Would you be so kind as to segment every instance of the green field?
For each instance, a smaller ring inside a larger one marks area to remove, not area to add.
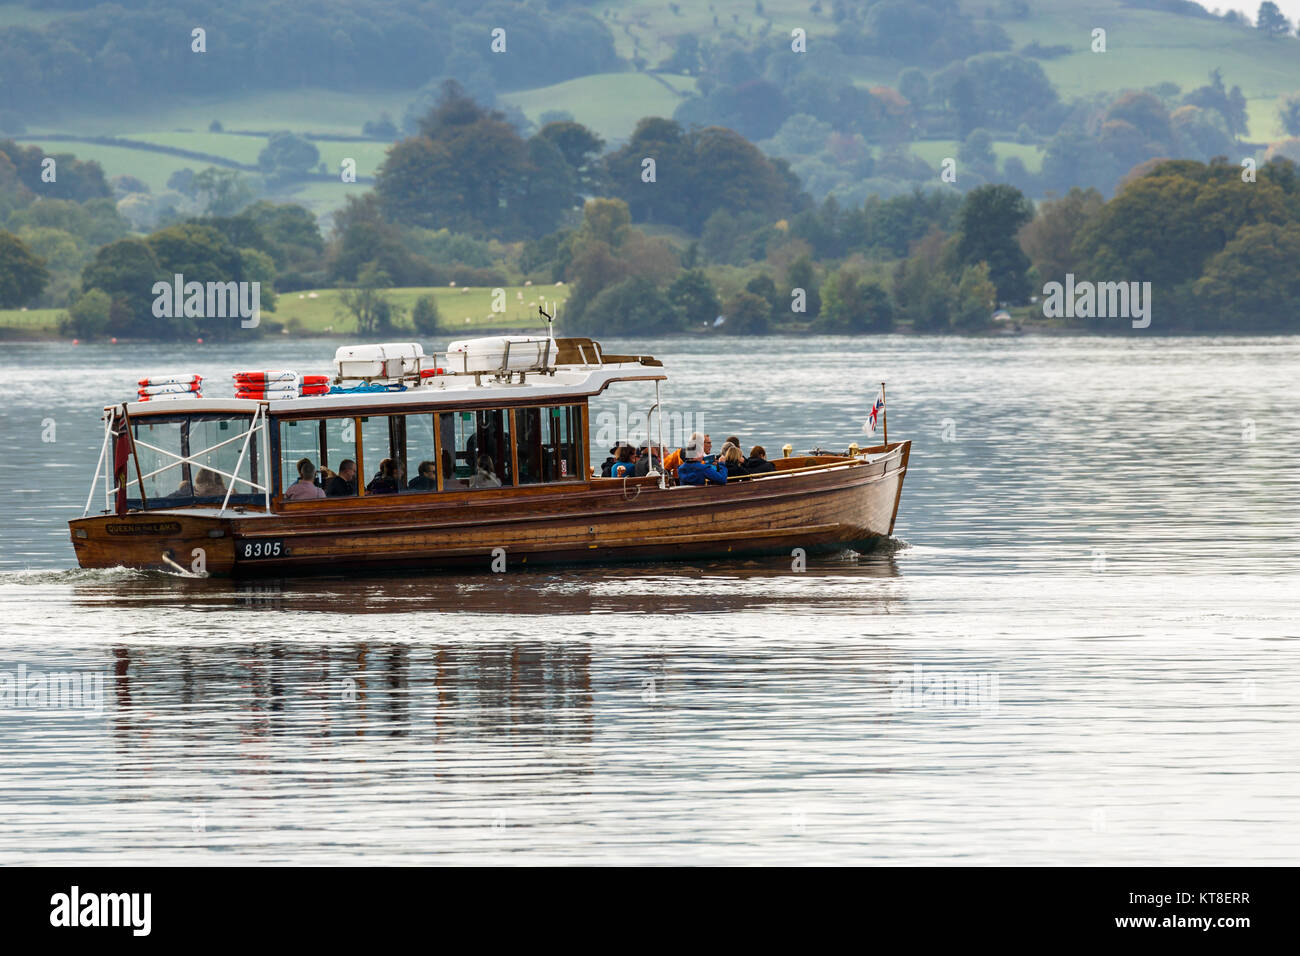
[[[1009,141],[995,141],[992,146],[999,163],[1013,156],[1018,157],[1032,173],[1040,171],[1043,159],[1043,153],[1037,146]],[[954,140],[927,140],[910,143],[911,151],[937,170],[944,158],[957,157],[961,144]]]
[[[534,122],[547,110],[567,110],[581,123],[589,127],[610,142],[627,138],[641,118],[648,116],[670,117],[683,99],[648,74],[626,72],[590,75],[535,90],[503,94],[500,100],[518,107]],[[693,91],[695,80],[689,77],[665,75],[661,78],[680,93]]]
[[[177,170],[188,167],[196,171],[204,167],[202,163],[192,159],[123,147],[67,140],[47,141],[38,140],[24,141],[24,145],[38,145],[49,154],[70,153],[80,160],[93,160],[99,162],[108,178],[123,175],[133,176],[145,182],[153,193],[165,191],[167,179]]]
[[[28,121],[29,133],[55,132],[91,135],[128,136],[132,134],[184,130],[206,131],[212,120],[218,120],[228,129],[271,131],[285,129],[301,132],[360,135],[363,122],[375,119],[385,110],[399,123],[415,91],[346,91],[304,88],[290,91],[272,91],[207,98],[179,97],[160,98],[152,107],[129,108],[119,112],[66,110],[45,119]]]
[[[541,329],[545,324],[537,312],[537,303],[543,300],[549,313],[557,314],[555,306],[562,307],[569,293],[569,286],[505,286],[506,312],[492,312],[492,290],[488,288],[397,288],[386,290],[387,297],[403,310],[402,325],[409,329],[409,313],[416,299],[428,293],[435,296],[446,335],[453,337],[483,329]],[[264,319],[286,326],[292,334],[330,334],[354,336],[357,332],[356,320],[341,307],[337,288],[280,294],[275,312],[266,312]],[[27,310],[0,310],[0,332],[9,331],[8,339],[24,333],[48,335],[57,330],[58,318],[65,309],[31,309]]]
[[[434,294],[443,326],[453,336],[463,329],[467,331],[482,328],[541,328],[543,322],[537,312],[538,297],[543,297],[548,311],[555,314],[551,306],[557,303],[561,306],[567,298],[569,286],[505,287],[506,311],[498,314],[492,311],[492,290],[488,288],[398,288],[387,290],[387,297],[404,311],[403,320],[409,323],[409,313],[416,299],[423,295]],[[344,334],[356,334],[356,321],[341,309],[338,289],[326,289],[313,292],[286,293],[278,297],[276,313],[267,315],[276,322],[297,327],[296,319],[304,332]]]
[[[1018,49],[1034,39],[1045,45],[1070,45],[1080,51],[1057,59],[1040,61],[1062,98],[1128,88],[1139,89],[1169,80],[1181,86],[1185,93],[1207,83],[1210,70],[1220,68],[1227,86],[1239,85],[1250,101],[1250,139],[1276,139],[1283,133],[1276,121],[1277,97],[1300,87],[1296,41],[1269,40],[1254,29],[1230,26],[1219,22],[1126,7],[1116,0],[1092,0],[1087,4],[1066,4],[1059,2],[1032,2],[1030,16],[1023,21],[1000,21]],[[1091,53],[1092,29],[1106,29],[1107,53]],[[988,6],[984,2],[965,0],[963,7],[978,15]]]

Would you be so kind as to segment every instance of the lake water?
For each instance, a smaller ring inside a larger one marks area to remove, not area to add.
[[[0,537],[0,676],[69,671],[87,679],[83,710],[0,708],[0,863],[598,862],[1132,864],[1294,863],[1300,848],[1300,338],[887,338],[666,339],[605,344],[666,359],[668,411],[692,414],[716,440],[841,449],[856,438],[881,379],[888,381],[890,438],[915,441],[893,543],[877,553],[813,558],[800,573],[788,559],[404,577],[330,577],[248,584],[132,572],[76,570],[65,521],[81,513],[100,444],[99,408],[130,397],[145,373],[194,369],[219,384],[236,368],[328,369],[334,342],[275,341],[253,346],[0,346],[0,480],[6,497]],[[637,384],[603,396],[596,410],[644,410],[653,391]]]

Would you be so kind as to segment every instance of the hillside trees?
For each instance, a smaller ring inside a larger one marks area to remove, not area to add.
[[[555,228],[565,214],[579,203],[582,189],[594,181],[592,152],[599,149],[599,139],[577,124],[554,124],[526,141],[499,111],[483,109],[453,80],[442,85],[439,100],[420,122],[418,134],[393,145],[378,173],[376,191],[383,215],[396,223],[508,239],[542,236]]]
[[[49,274],[43,261],[32,253],[22,241],[12,233],[0,231],[0,308],[14,308],[23,305],[39,296],[49,280]]]

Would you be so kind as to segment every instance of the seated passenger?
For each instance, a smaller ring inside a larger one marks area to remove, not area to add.
[[[355,462],[350,459],[345,459],[340,463],[338,471],[329,478],[324,489],[327,496],[332,497],[353,496],[357,495],[356,474]]]
[[[664,463],[666,471],[671,474],[675,474],[680,465],[686,460],[685,449],[680,447],[668,453],[665,459]],[[689,445],[693,443],[700,444],[704,442],[707,437],[698,432],[694,432],[690,437],[687,444]]]
[[[611,477],[618,478],[634,477],[636,464],[633,458],[633,448],[629,445],[623,445],[618,450],[618,456],[611,468]]]
[[[500,479],[495,473],[492,459],[486,454],[478,457],[476,472],[469,482],[469,488],[492,488],[501,487],[502,483]]]
[[[289,501],[317,499],[326,497],[325,492],[314,483],[316,468],[308,458],[298,460],[297,467],[299,479],[287,488],[284,493],[284,499]]]
[[[200,469],[195,477],[194,486],[194,493],[196,497],[210,497],[225,496],[227,489],[219,475],[207,469]]]
[[[366,488],[367,494],[379,494],[396,493],[398,489],[398,470],[393,459],[385,458],[380,463],[378,472]]]
[[[709,483],[726,484],[727,476],[725,467],[716,467],[704,461],[703,442],[693,441],[683,450],[684,461],[677,469],[678,479],[681,485],[704,485]]]
[[[425,460],[419,463],[417,477],[411,480],[407,486],[409,490],[432,491],[436,490],[436,474],[434,462]]]
[[[738,478],[746,474],[744,458],[738,446],[729,440],[723,446],[717,460],[717,465],[723,469],[728,480]]]
[[[652,467],[658,472],[664,472],[660,458],[660,449],[648,440],[642,443],[640,454],[637,459],[634,474],[639,477],[648,475]]]
[[[745,465],[746,474],[761,474],[775,471],[775,465],[766,459],[765,447],[757,445],[752,448]]]
[[[619,452],[623,446],[624,442],[619,442],[609,450],[609,457],[602,463],[601,470],[601,477],[611,477],[613,467],[616,463]]]

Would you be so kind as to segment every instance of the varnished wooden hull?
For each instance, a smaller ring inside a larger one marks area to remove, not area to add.
[[[356,499],[282,506],[282,513],[206,515],[183,509],[75,519],[70,525],[79,564],[87,568],[118,567],[170,569],[164,555],[188,570],[199,563],[208,574],[250,577],[366,569],[489,568],[556,563],[664,560],[781,554],[870,548],[893,532],[911,443],[891,443],[887,457],[871,463],[823,458],[798,471],[717,486],[660,489],[650,480],[608,480],[527,488]],[[245,558],[251,544],[259,556]]]

